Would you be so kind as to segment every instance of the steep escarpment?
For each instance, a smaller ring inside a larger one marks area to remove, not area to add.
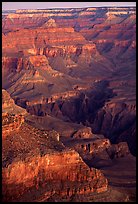
[[[15,104],[13,99],[12,99],[7,91],[3,89],[2,92],[2,137],[5,138],[10,132],[14,132],[16,130],[18,131],[20,127],[24,121],[24,116],[28,114],[27,113],[26,110],[16,105]]]
[[[132,153],[135,155],[136,151],[135,140],[136,140],[135,121],[136,120],[135,105],[128,105],[124,103],[113,103],[111,97],[112,98],[115,95],[109,87],[108,89],[108,82],[103,81],[95,83],[95,88],[88,92],[79,94],[79,95],[68,100],[58,100],[52,103],[46,104],[41,104],[32,106],[28,104],[27,111],[33,114],[41,116],[50,115],[69,122],[82,123],[87,126],[93,127],[92,128],[93,133],[98,134],[102,134],[106,137],[109,138],[112,143],[117,143],[123,141],[127,142]],[[109,103],[108,100],[111,100]]]
[[[4,114],[3,119],[3,127],[8,126],[8,133],[4,129],[3,131],[2,170],[3,183],[2,187],[3,201],[36,201],[43,200],[48,201],[48,199],[56,199],[56,195],[58,195],[59,199],[69,201],[72,199],[72,195],[76,195],[87,194],[99,193],[107,191],[108,184],[107,180],[102,173],[98,170],[93,168],[89,169],[89,168],[82,160],[78,153],[70,149],[65,148],[65,147],[59,140],[59,134],[54,131],[43,131],[33,127],[29,125],[23,120],[18,120],[21,118],[13,115],[13,112],[11,116],[9,115],[7,107],[12,108],[12,106],[16,106],[18,110],[18,108],[13,102],[6,91],[3,91],[3,108]],[[9,98],[10,104],[6,105],[7,104],[6,99]],[[13,125],[11,130],[11,128],[11,124],[15,124]],[[21,172],[18,175],[17,172]]]
[[[117,18],[118,20],[120,16],[124,18],[124,19],[130,16],[131,15],[135,14],[135,9],[134,7],[128,8],[130,7],[122,8],[114,7],[109,8],[106,7],[102,8],[71,8],[64,10],[66,9],[48,9],[28,10],[17,10],[12,12],[5,15],[5,21],[3,21],[3,30],[6,31],[24,28],[26,27],[29,28],[41,26],[51,18],[55,19],[57,23],[61,26],[66,26],[67,22],[70,23],[67,25],[75,26],[79,25],[80,29],[91,26],[97,22],[102,23],[105,17],[106,18],[110,18],[110,21],[113,17],[113,22],[119,22],[117,23],[121,22],[116,20]],[[23,20],[26,19],[26,21]]]
[[[32,48],[36,47],[37,48],[42,48],[49,44],[54,45],[59,44],[57,45],[68,44],[73,44],[82,43],[86,42],[85,38],[80,34],[79,33],[74,31],[74,29],[70,27],[62,28],[54,28],[50,27],[51,28],[42,28],[27,30],[29,29],[23,29],[18,31],[7,33],[9,34],[3,34],[3,50],[9,52],[11,48],[16,51]],[[73,42],[71,40],[72,38]],[[10,42],[10,47],[9,45]],[[22,38],[22,42],[21,40]]]
[[[124,103],[117,103],[115,104],[108,104],[99,111],[96,116],[94,122],[92,126],[95,133],[99,133],[103,134],[110,139],[110,141],[114,143],[118,143],[120,141],[126,141],[128,144],[131,151],[135,156],[136,152],[136,145],[135,147],[136,141],[136,122],[135,124],[136,118],[136,110],[134,105],[128,105]]]
[[[130,71],[133,66],[135,69],[135,8],[82,8],[84,9],[53,10],[29,10],[21,11],[9,14],[3,19],[3,33],[2,37],[3,47],[3,88],[9,89],[9,93],[14,93],[13,88],[10,88],[13,84],[8,76],[11,71],[15,73],[15,66],[18,71],[22,70],[39,68],[43,70],[48,68],[43,66],[45,63],[32,64],[31,57],[37,61],[48,61],[45,64],[49,64],[53,70],[58,72],[53,73],[53,77],[58,76],[62,76],[63,73],[76,79],[77,78],[83,79],[85,84],[88,82],[99,79],[106,78],[121,70],[125,70]],[[27,85],[19,88],[18,92],[14,94],[16,96],[23,88],[27,95],[27,97],[32,94],[32,92],[28,93],[28,89],[32,91],[33,87],[36,95],[40,94],[42,90],[35,88],[38,84],[36,79],[30,87]],[[45,84],[44,87],[47,87],[47,93],[56,88],[52,85],[55,84],[55,79],[53,79],[51,83]],[[68,87],[59,91],[72,90],[72,79],[68,79]],[[128,61],[128,66],[126,67],[124,62]],[[44,83],[44,80],[37,80],[40,82]],[[9,27],[9,32],[4,32]],[[18,73],[15,78],[19,78]],[[41,95],[45,95],[43,91]],[[26,76],[29,73],[25,72]],[[46,55],[47,60],[44,59]]]
[[[72,151],[68,152],[49,154],[42,157],[40,156],[35,157],[27,162],[15,162],[9,166],[8,171],[10,170],[10,173],[8,177],[5,175],[7,174],[6,169],[3,174],[3,178],[8,182],[3,184],[3,191],[5,192],[10,191],[10,197],[12,189],[14,190],[14,194],[12,191],[12,197],[21,194],[26,191],[30,190],[30,192],[25,194],[27,195],[22,195],[20,199],[24,201],[27,200],[27,196],[31,201],[34,193],[30,194],[31,190],[34,191],[34,187],[36,188],[35,192],[43,189],[44,196],[38,192],[38,196],[32,199],[35,201],[43,199],[42,198],[48,201],[51,197],[54,199],[56,192],[60,198],[65,197],[66,195],[66,200],[70,200],[70,197],[74,194],[81,194],[85,191],[87,193],[99,192],[99,193],[107,190],[107,180],[103,176],[101,172],[97,170],[88,170],[88,167],[82,162],[81,162],[80,158],[77,153]],[[15,175],[16,170],[22,172],[19,176]],[[97,176],[99,179],[99,185],[97,182]],[[16,197],[12,200],[18,200],[18,197]],[[28,175],[26,175],[26,170],[27,168]],[[25,178],[22,181],[21,177]],[[34,171],[31,170],[33,166]],[[69,158],[72,160],[69,162]],[[81,184],[83,181],[83,185]],[[64,171],[63,169],[64,166]],[[74,190],[73,188],[74,185]]]
[[[43,116],[47,114],[50,114],[54,116],[56,115],[58,118],[58,113],[62,112],[62,116],[67,116],[70,121],[79,123],[80,122],[87,122],[85,121],[90,119],[89,118],[91,115],[91,120],[93,120],[95,114],[98,109],[104,105],[105,101],[109,100],[109,98],[111,98],[116,94],[112,92],[112,89],[108,88],[108,81],[102,81],[98,82],[95,82],[91,88],[92,89],[86,90],[80,90],[80,92],[76,90],[75,93],[77,94],[72,94],[72,96],[67,94],[68,97],[65,97],[66,95],[62,98],[58,97],[58,94],[56,98],[52,98],[51,101],[47,102],[43,104],[34,105],[34,106],[29,103],[28,103],[27,107],[27,111],[31,113],[31,114]],[[60,118],[60,113],[59,116]]]

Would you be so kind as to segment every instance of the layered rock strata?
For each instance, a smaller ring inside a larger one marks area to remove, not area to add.
[[[17,115],[18,117],[11,113],[11,109],[15,106],[18,111],[18,108],[10,97],[7,92],[3,90],[3,110],[4,114],[2,118],[3,120],[3,134],[2,167],[2,187],[3,201],[34,201],[43,200],[48,201],[48,199],[55,199],[57,194],[62,200],[71,201],[72,196],[77,195],[86,194],[99,193],[107,191],[108,184],[107,180],[104,176],[99,170],[92,168],[90,169],[82,160],[78,153],[73,150],[65,148],[65,147],[59,140],[59,134],[54,131],[43,131],[33,127],[27,124],[24,120],[24,116]],[[7,104],[7,97],[11,103]],[[7,112],[10,110],[10,113]]]
[[[87,194],[95,192],[99,193],[107,190],[107,181],[104,177],[100,171],[93,168],[90,170],[81,160],[77,153],[73,151],[66,151],[62,153],[56,153],[47,154],[43,156],[38,156],[31,158],[26,162],[20,161],[14,162],[8,166],[8,168],[3,169],[3,194],[8,198],[15,200],[21,195],[27,191],[31,191],[31,188],[36,188],[37,191],[42,188],[44,188],[45,194],[45,201],[50,197],[54,197],[55,192],[61,197],[67,196],[67,200],[74,194]],[[15,173],[20,170],[20,174]],[[23,199],[23,196],[20,198]],[[83,186],[82,184],[83,181]],[[32,195],[27,195],[30,196]]]

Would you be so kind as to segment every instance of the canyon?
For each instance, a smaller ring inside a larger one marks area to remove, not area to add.
[[[6,11],[2,13],[2,193],[4,202],[92,202],[135,202],[136,196],[136,12],[135,7],[91,7],[87,8],[54,9],[20,10]]]

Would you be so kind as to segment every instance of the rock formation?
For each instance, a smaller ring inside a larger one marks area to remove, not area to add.
[[[124,103],[116,103],[114,104],[106,104],[106,106],[97,113],[96,117],[92,126],[95,133],[99,133],[103,134],[111,140],[111,142],[115,142],[116,143],[122,141],[126,141],[128,144],[132,153],[135,155],[136,153],[136,146],[134,145],[136,142],[135,120],[136,119],[135,106],[127,105]],[[107,130],[108,128],[108,132]]]
[[[21,107],[16,106],[13,101],[5,90],[3,90],[3,110],[4,114],[2,120],[3,118],[3,134],[4,136],[7,128],[8,132],[7,137],[3,137],[3,156],[2,166],[3,188],[2,186],[3,200],[6,201],[28,201],[26,200],[34,201],[41,200],[42,198],[46,201],[52,197],[53,200],[56,194],[61,198],[65,198],[69,201],[71,199],[72,195],[85,194],[99,193],[107,191],[108,184],[107,180],[102,173],[98,170],[93,168],[89,169],[87,165],[83,162],[78,153],[70,149],[66,149],[64,145],[59,141],[59,135],[54,131],[42,131],[27,124],[20,116],[22,112],[18,116],[13,115],[14,111],[13,107],[16,107],[16,111],[23,111]],[[34,193],[30,194],[31,190],[33,192],[38,190],[38,195],[34,197],[33,196]],[[7,104],[7,98],[11,102]],[[41,191],[43,188],[43,194]],[[10,111],[13,110],[13,113]]]
[[[47,28],[53,27],[57,27],[57,25],[54,19],[50,18],[52,19],[50,19],[45,23],[44,23],[42,27]]]
[[[26,110],[16,105],[15,105],[14,101],[7,92],[6,90],[2,90],[2,136],[3,138],[10,134],[10,132],[18,131],[21,125],[24,121],[24,116],[28,114],[27,113]]]

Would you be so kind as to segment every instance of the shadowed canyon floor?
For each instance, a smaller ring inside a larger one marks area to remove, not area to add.
[[[135,202],[136,198],[136,96],[136,14],[135,7],[101,7],[97,8],[93,8],[26,10],[6,11],[2,13],[2,129],[2,186],[3,202],[10,202],[56,202],[60,201],[65,202]]]

